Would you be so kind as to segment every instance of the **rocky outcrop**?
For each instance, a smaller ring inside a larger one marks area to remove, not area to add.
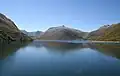
[[[86,34],[86,33],[79,30],[66,27],[64,25],[62,26],[56,27],[52,27],[50,28],[45,32],[41,35],[39,39],[44,40],[74,40],[79,39],[79,40],[83,39],[83,38]]]

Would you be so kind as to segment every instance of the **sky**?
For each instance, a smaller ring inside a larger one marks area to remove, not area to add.
[[[96,29],[106,24],[112,24],[120,22],[120,0],[0,0],[0,13],[1,13],[5,14],[8,18],[12,19],[18,27],[18,28],[22,30],[33,31],[38,31],[36,30],[44,31],[48,29],[50,27],[59,26],[64,25],[71,28],[75,28],[80,30],[88,32]]]

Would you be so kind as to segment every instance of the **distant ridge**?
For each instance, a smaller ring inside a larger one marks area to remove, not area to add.
[[[29,36],[37,37],[41,37],[39,36],[44,32],[40,31],[28,32],[26,30],[22,30],[20,31]]]

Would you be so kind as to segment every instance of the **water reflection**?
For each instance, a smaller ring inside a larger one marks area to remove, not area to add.
[[[107,55],[109,55],[117,58],[120,59],[120,44],[104,44],[100,43],[102,44],[89,44],[89,46],[90,48],[103,53]]]
[[[28,45],[30,43],[26,43],[14,42],[15,43],[8,44],[4,43],[0,43],[0,59],[2,59],[6,57],[15,52],[21,48],[22,48]]]
[[[21,48],[23,48],[27,46],[38,48],[45,47],[45,49],[49,50],[47,51],[58,53],[56,52],[60,53],[60,52],[62,53],[66,53],[71,51],[75,51],[79,49],[79,50],[82,49],[86,48],[90,48],[97,51],[102,52],[104,54],[112,56],[117,58],[120,59],[120,44],[101,44],[103,43],[97,44],[91,44],[81,43],[77,44],[71,43],[57,42],[39,42],[25,43],[21,43],[17,42],[19,43],[4,44],[6,43],[0,43],[0,59],[4,58],[9,55],[13,53],[14,52],[15,52]]]
[[[81,43],[77,44],[73,43],[57,42],[40,42],[42,43],[38,42],[35,42],[31,43],[31,46],[34,46],[40,48],[41,47],[45,47],[48,51],[58,53],[56,52],[61,53],[59,52],[63,53],[67,53],[73,51],[71,52],[75,51],[86,48],[90,48],[96,51],[102,52],[104,54],[115,57],[119,59],[120,59],[120,44],[111,44],[99,43],[93,44]]]
[[[16,43],[9,45],[3,46],[2,44],[1,46],[2,50],[3,48],[5,49],[1,51],[4,53],[0,55],[3,58],[0,63],[0,76],[111,76],[116,76],[116,74],[120,75],[119,71],[120,69],[120,60],[116,58],[119,58],[120,55],[118,54],[120,49],[119,46],[119,44],[81,44],[66,43],[50,42],[34,42],[30,43]],[[113,57],[111,56],[115,56],[115,58]]]

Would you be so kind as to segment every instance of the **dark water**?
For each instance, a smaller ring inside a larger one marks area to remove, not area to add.
[[[37,42],[28,43],[22,44],[24,43],[14,43],[7,45],[9,44],[0,44],[0,76],[120,76],[120,44],[90,44],[82,43],[78,44],[66,43],[48,42],[50,43],[35,41]]]

